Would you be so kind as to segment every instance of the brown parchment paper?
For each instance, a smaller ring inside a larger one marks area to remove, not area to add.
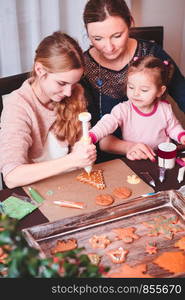
[[[81,214],[87,213],[98,210],[106,206],[100,206],[95,203],[95,198],[97,195],[105,193],[112,194],[114,188],[119,187],[127,187],[132,190],[132,194],[129,199],[131,199],[146,193],[154,192],[153,188],[148,185],[141,179],[140,183],[135,185],[127,183],[127,176],[135,174],[126,164],[119,159],[114,160],[94,165],[92,169],[102,169],[103,171],[106,188],[102,190],[99,190],[94,187],[87,184],[82,183],[76,180],[76,177],[84,171],[83,169],[78,170],[68,173],[58,175],[38,182],[28,186],[22,187],[29,196],[28,187],[30,186],[34,188],[45,200],[39,208],[40,210],[50,222],[55,221],[64,218]],[[52,202],[61,200],[80,202],[84,202],[86,206],[84,209],[68,208],[58,206]],[[115,197],[115,201],[112,205],[118,204],[124,202],[124,199],[119,200]]]

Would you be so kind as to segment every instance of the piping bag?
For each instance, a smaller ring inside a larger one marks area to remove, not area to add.
[[[88,112],[83,112],[79,114],[79,119],[82,123],[82,131],[83,135],[82,136],[82,140],[85,144],[90,143],[91,143],[91,138],[89,136],[89,122],[91,119],[91,114]],[[86,172],[90,175],[90,174],[92,170],[92,166],[87,166],[84,168]]]
[[[147,172],[140,172],[140,174],[142,174],[146,181],[151,185],[155,187],[156,185],[154,180],[150,174],[148,173],[150,172],[145,171]]]

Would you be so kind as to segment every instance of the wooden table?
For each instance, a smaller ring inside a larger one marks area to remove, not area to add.
[[[176,165],[172,170],[167,170],[166,174],[166,178],[164,182],[160,183],[158,179],[158,170],[157,163],[153,163],[149,160],[131,161],[125,158],[122,158],[123,161],[137,174],[146,182],[146,181],[142,174],[140,173],[143,172],[148,171],[156,182],[156,187],[153,189],[157,192],[158,191],[174,189],[178,189],[183,185],[185,185],[185,180],[179,184],[177,180],[178,170],[180,166]],[[48,219],[37,209],[29,215],[20,221],[20,225],[19,228],[21,229],[36,225],[42,224],[43,223],[48,222]],[[4,200],[11,195],[15,193],[18,195],[26,195],[22,188],[16,188],[14,189],[5,189],[1,191],[0,192],[0,201]]]

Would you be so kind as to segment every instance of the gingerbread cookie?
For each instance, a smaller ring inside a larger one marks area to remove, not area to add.
[[[174,246],[177,247],[182,250],[185,250],[185,237],[182,237],[181,239],[176,242]]]
[[[99,169],[100,170],[96,170],[92,171],[89,175],[87,172],[84,172],[76,177],[77,180],[83,183],[86,183],[91,185],[95,187],[100,190],[104,189],[106,187],[104,182],[103,171]]]
[[[185,230],[177,224],[178,220],[178,217],[176,216],[172,216],[174,217],[167,218],[163,216],[156,216],[153,221],[147,222],[143,222],[143,223],[146,227],[151,228],[151,229],[148,234],[150,236],[158,236],[159,234],[163,234],[165,238],[172,240],[174,234],[175,233],[183,231]]]
[[[157,252],[157,250],[156,243],[153,243],[147,242],[146,246],[146,250],[145,251],[149,254],[156,254]]]
[[[119,264],[124,262],[127,254],[128,252],[128,250],[125,250],[121,247],[120,247],[117,249],[108,251],[107,254],[111,259],[111,261],[115,264]]]
[[[101,259],[99,255],[95,253],[89,253],[87,254],[89,258],[89,259],[92,264],[97,265],[99,264]]]
[[[126,243],[132,243],[135,239],[139,239],[139,236],[138,235],[134,233],[136,229],[133,227],[130,227],[126,228],[116,228],[112,230],[115,234],[116,233],[117,238],[124,241]]]
[[[107,206],[112,204],[114,201],[114,199],[111,195],[107,194],[99,194],[101,195],[97,195],[96,198],[96,204],[103,206]]]
[[[156,264],[160,267],[164,269],[170,271],[168,272],[176,273],[185,272],[185,255],[181,252],[165,252],[163,253],[153,261]]]
[[[136,175],[134,174],[132,175],[128,175],[127,178],[127,182],[131,184],[138,184],[140,182],[140,178]]]
[[[107,237],[103,235],[101,236],[93,235],[89,240],[90,243],[93,248],[103,248],[103,249],[107,247],[111,242]]]
[[[125,187],[118,187],[113,190],[113,195],[118,198],[121,199],[125,199],[130,197],[132,193],[132,192],[129,188]]]
[[[132,267],[127,264],[123,264],[121,267],[113,272],[109,271],[106,277],[111,278],[153,278],[153,277],[146,273],[147,269],[146,264],[143,264]]]
[[[72,250],[76,248],[77,248],[77,241],[74,239],[68,239],[67,241],[63,240],[59,240],[58,239],[57,244],[52,250],[51,248],[51,253],[52,255],[57,253],[60,252],[64,252]]]

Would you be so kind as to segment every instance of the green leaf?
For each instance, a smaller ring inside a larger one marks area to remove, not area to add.
[[[1,232],[0,235],[0,246],[2,245],[9,244],[13,244],[13,243],[10,232],[6,230],[5,230]]]
[[[50,258],[48,259],[46,258],[41,260],[41,265],[43,266],[47,266],[52,263],[52,259]]]
[[[85,248],[77,248],[73,250],[62,253],[58,253],[54,256],[58,258],[58,264],[53,258],[49,258],[41,259],[39,255],[39,251],[29,246],[23,235],[21,233],[17,228],[17,221],[11,218],[0,215],[0,227],[2,227],[6,230],[0,232],[0,246],[7,245],[7,244],[11,245],[11,251],[7,250],[8,256],[6,265],[0,263],[0,277],[21,278],[25,277],[30,278],[36,277],[37,278],[48,278],[71,277],[84,277],[97,278],[102,277],[101,273],[98,266],[93,265],[86,254],[81,253]],[[65,273],[59,274],[61,266],[64,270]],[[7,270],[7,273],[3,273],[3,270]]]
[[[63,266],[65,270],[65,274],[63,275],[66,277],[76,277],[76,276],[78,273],[78,267],[75,265],[70,263],[64,262]]]
[[[83,254],[79,256],[80,265],[83,266],[88,266],[86,265],[90,264],[90,260],[88,256],[84,254]]]
[[[11,260],[8,266],[8,277],[12,278],[16,278],[21,277],[20,275],[20,271],[17,265],[17,261],[16,260],[12,260],[12,262]]]
[[[47,278],[54,278],[59,277],[58,271],[57,273],[56,270],[49,267],[45,267],[45,266],[41,268],[40,277]]]
[[[0,264],[0,270],[1,272],[4,268],[5,270],[6,265],[1,263]]]
[[[32,258],[27,266],[28,270],[28,271],[32,277],[38,277],[40,265],[40,261],[36,258]]]
[[[56,263],[52,263],[54,264],[50,265],[50,267],[54,272],[58,273],[59,265]]]

